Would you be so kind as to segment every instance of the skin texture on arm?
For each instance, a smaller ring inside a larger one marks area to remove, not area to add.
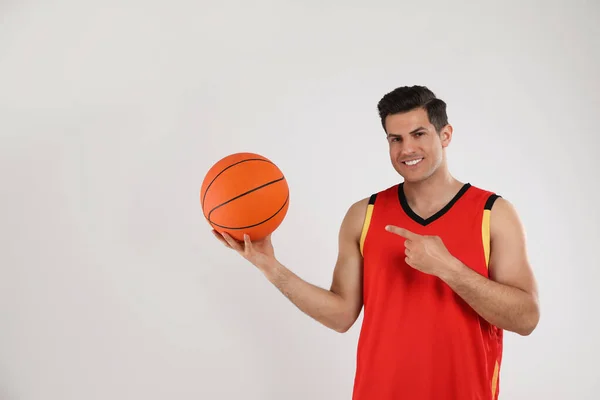
[[[346,332],[354,323],[362,310],[362,257],[359,246],[361,233],[367,206],[368,198],[353,204],[348,210],[342,222],[338,236],[338,254],[333,273],[332,283],[329,289],[325,289],[305,281],[277,260],[274,254],[270,235],[261,241],[251,242],[247,237],[242,244],[236,241],[225,233],[220,234],[213,230],[214,235],[224,244],[235,250],[259,269],[271,283],[299,309],[304,313],[327,327],[339,332]]]
[[[454,268],[448,269],[449,273],[441,275],[442,279],[476,311],[489,322],[501,328],[523,335],[529,335],[537,326],[540,316],[537,285],[528,258],[526,247],[526,239],[524,229],[515,209],[510,203],[503,198],[499,198],[495,203],[492,209],[490,221],[490,230],[491,244],[489,268],[490,274],[490,279],[485,278],[460,263],[456,263]]]

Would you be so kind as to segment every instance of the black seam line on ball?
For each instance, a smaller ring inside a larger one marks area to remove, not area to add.
[[[285,179],[282,175],[282,177],[259,186],[252,189],[234,197],[228,200],[223,203],[216,206],[208,213],[208,219],[211,223],[212,222],[210,218],[211,214],[217,209],[229,203],[246,195],[261,189],[268,186],[284,180]]]
[[[202,199],[202,210],[206,218],[208,218],[204,212],[204,204],[206,196],[211,186],[218,177],[227,170],[239,164],[250,161],[258,161],[267,162],[273,164],[271,161],[266,160],[258,158],[248,158],[250,159],[245,159],[237,162],[226,167],[217,174],[211,181],[207,187],[204,193],[204,195]]]
[[[209,220],[212,224],[218,227],[225,229],[235,230],[246,229],[254,227],[262,224],[268,221],[273,218],[278,214],[281,212],[288,202],[289,198],[289,193],[283,204],[278,211],[268,218],[258,223],[251,225],[240,227],[231,227],[217,224]]]

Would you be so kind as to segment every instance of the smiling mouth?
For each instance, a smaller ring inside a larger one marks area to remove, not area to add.
[[[404,164],[408,166],[413,166],[418,164],[419,163],[423,160],[423,158],[420,158],[416,159],[406,161],[403,161],[403,165]]]

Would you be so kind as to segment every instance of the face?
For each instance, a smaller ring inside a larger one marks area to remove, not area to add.
[[[389,115],[385,121],[391,161],[396,171],[408,182],[420,182],[432,176],[440,167],[445,165],[445,158],[444,149],[449,145],[452,135],[452,127],[448,125],[442,129],[440,133],[436,132],[435,128],[429,121],[426,110],[420,108],[404,113]]]

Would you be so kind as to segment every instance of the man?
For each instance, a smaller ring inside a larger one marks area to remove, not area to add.
[[[511,204],[498,195],[457,180],[449,173],[445,150],[452,140],[453,128],[447,121],[446,104],[425,87],[414,86],[398,88],[382,97],[378,105],[381,122],[387,137],[392,165],[405,181],[360,200],[351,206],[342,222],[339,234],[339,253],[330,290],[318,287],[303,280],[276,260],[270,237],[253,243],[247,238],[240,244],[226,234],[214,232],[216,237],[258,267],[270,281],[302,311],[324,325],[339,332],[345,332],[353,325],[364,306],[364,316],[359,339],[353,400],[429,399],[484,400],[498,398],[503,330],[527,336],[538,326],[539,314],[536,283],[527,256],[524,231],[517,214]]]

